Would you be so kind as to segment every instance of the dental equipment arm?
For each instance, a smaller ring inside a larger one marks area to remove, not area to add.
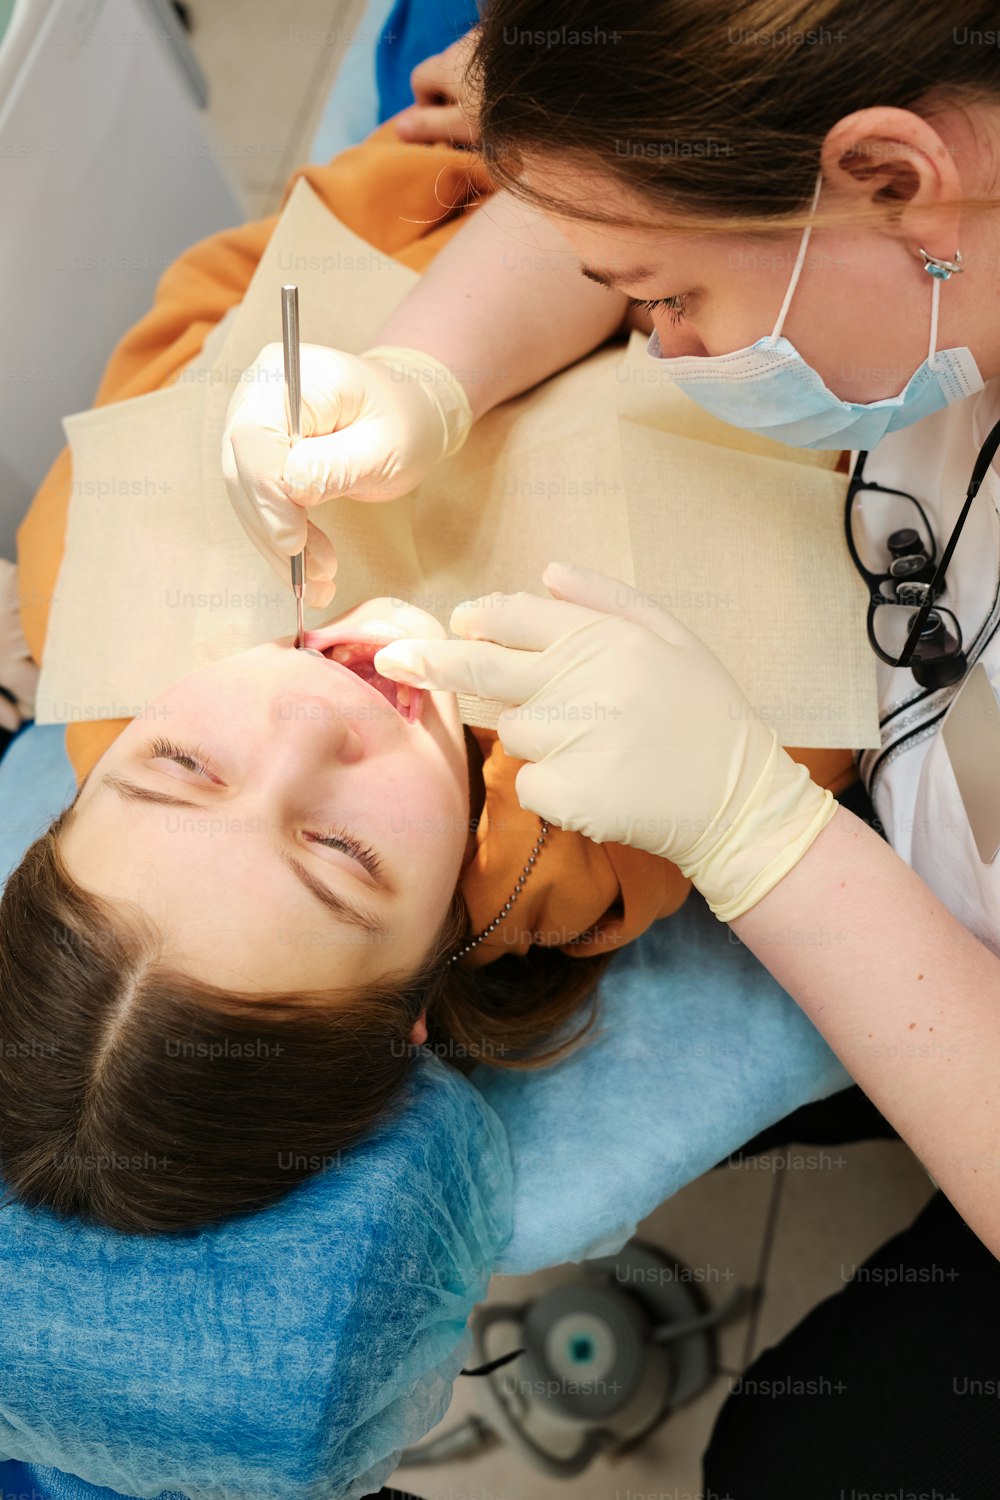
[[[993,1254],[1000,1256],[1000,960],[953,916],[927,886],[873,830],[822,792],[785,756],[713,653],[664,612],[643,607],[633,590],[588,570],[550,564],[542,579],[558,599],[498,595],[457,608],[451,623],[467,640],[399,642],[375,655],[376,669],[391,677],[407,655],[425,667],[417,682],[501,698],[520,707],[497,723],[505,750],[528,761],[515,780],[521,802],[559,825],[653,850],[678,861],[717,912],[792,997]],[[713,835],[711,819],[721,800],[722,821]]]

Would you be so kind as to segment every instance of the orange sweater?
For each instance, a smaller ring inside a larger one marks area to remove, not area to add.
[[[466,957],[470,967],[486,963],[508,952],[524,953],[532,943],[557,947],[578,957],[596,954],[625,943],[682,904],[690,887],[675,865],[621,845],[600,844],[554,828],[508,920]],[[401,144],[390,120],[325,166],[304,166],[288,181],[281,207],[300,175],[340,220],[371,244],[416,270],[422,270],[491,188],[476,154],[442,145]],[[109,358],[93,406],[121,401],[170,385],[200,350],[209,332],[243,296],[277,221],[277,215],[208,237],[181,256],[161,276],[152,309],[122,339]],[[506,756],[495,732],[475,729],[483,753],[486,797],[477,832],[477,849],[463,872],[463,890],[475,933],[488,926],[509,897],[539,831],[538,817],[518,804],[513,782],[522,762]],[[35,661],[42,662],[51,600],[62,558],[71,487],[71,455],[66,447],[51,467],[18,531],[22,629]],[[75,722],[66,728],[66,751],[80,782],[129,720]],[[838,792],[856,778],[849,751],[792,751],[818,782]]]

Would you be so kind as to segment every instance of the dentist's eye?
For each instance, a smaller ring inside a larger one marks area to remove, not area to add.
[[[189,750],[178,746],[161,737],[152,741],[150,745],[150,759],[162,758],[172,760],[197,773],[215,779],[204,752],[198,745]]]
[[[673,326],[679,324],[685,316],[687,309],[687,299],[684,293],[659,299],[644,300],[629,298],[631,304],[651,312],[659,308],[668,308],[670,315],[669,320]]]
[[[363,845],[352,835],[342,829],[332,829],[326,835],[308,834],[307,837],[312,841],[330,847],[338,848],[354,857],[367,869],[374,879],[379,880],[382,872],[382,864],[376,853],[370,848]]]

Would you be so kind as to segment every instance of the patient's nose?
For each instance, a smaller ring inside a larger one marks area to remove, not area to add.
[[[282,744],[294,749],[294,754],[301,757],[304,765],[337,760],[344,764],[350,764],[358,760],[364,752],[364,742],[351,721],[351,715],[326,696],[296,693],[279,698],[274,705],[273,716]]]

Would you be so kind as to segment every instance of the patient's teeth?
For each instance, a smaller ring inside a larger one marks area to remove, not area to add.
[[[331,654],[333,658],[341,664],[345,664],[351,659],[352,651],[350,647],[346,645],[335,645],[332,649]]]
[[[396,683],[396,696],[397,706],[404,716],[408,716],[411,701],[410,692],[410,688],[408,684]]]

